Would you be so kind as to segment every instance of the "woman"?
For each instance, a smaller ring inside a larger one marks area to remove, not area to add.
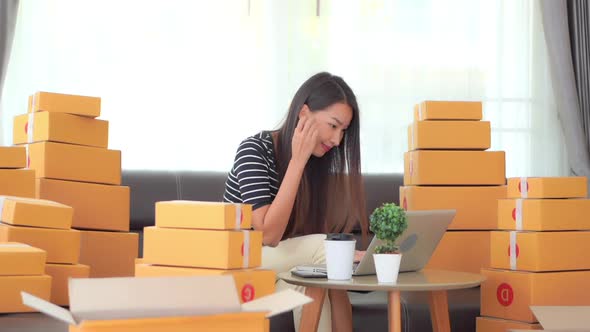
[[[326,233],[349,232],[357,225],[361,227],[363,243],[366,239],[367,222],[360,164],[359,111],[355,95],[342,78],[323,72],[310,77],[297,91],[292,101],[284,123],[275,131],[263,131],[244,140],[239,146],[234,163],[226,182],[224,201],[228,202],[253,204],[252,222],[253,228],[263,232],[262,266],[277,272],[288,271],[297,265],[325,263],[323,240]],[[323,308],[318,330],[352,331],[352,311],[346,291],[330,290]],[[303,288],[289,285],[279,280],[277,290],[289,287],[303,291]],[[294,312],[295,326],[298,331],[300,310]]]

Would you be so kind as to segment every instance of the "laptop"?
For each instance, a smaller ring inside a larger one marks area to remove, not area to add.
[[[395,243],[399,246],[402,254],[402,259],[400,265],[400,272],[411,272],[421,270],[428,262],[441,239],[456,214],[456,210],[419,210],[417,211],[407,211],[406,213],[408,224],[407,228]],[[353,265],[353,276],[372,275],[376,274],[373,256],[376,247],[382,242],[374,236],[361,261]],[[325,264],[321,265],[303,265],[295,267],[297,271],[317,273],[328,273]]]

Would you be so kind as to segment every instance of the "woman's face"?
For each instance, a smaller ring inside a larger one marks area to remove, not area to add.
[[[353,115],[352,109],[349,105],[342,103],[336,103],[326,108],[313,112],[309,112],[309,115],[314,118],[318,132],[318,141],[316,146],[313,151],[313,155],[317,157],[322,157],[334,147],[339,146],[342,141],[344,134],[352,119]]]

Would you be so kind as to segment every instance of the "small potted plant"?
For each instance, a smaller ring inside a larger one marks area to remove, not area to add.
[[[385,203],[380,207],[376,208],[370,216],[370,229],[381,242],[381,244],[375,248],[374,259],[378,282],[396,283],[399,271],[402,254],[399,251],[399,247],[395,245],[395,241],[407,229],[407,218],[404,210],[400,207],[393,203]]]

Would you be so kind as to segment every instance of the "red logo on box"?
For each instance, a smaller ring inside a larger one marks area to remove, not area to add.
[[[520,257],[519,256],[519,248],[518,244],[516,244],[515,249],[516,258]],[[510,254],[510,245],[508,248],[508,256],[512,256]]]
[[[514,297],[513,289],[510,285],[506,283],[503,283],[498,286],[497,291],[497,299],[499,303],[503,306],[509,306],[512,304]]]
[[[515,222],[516,220],[516,209],[515,207],[512,211],[512,218]]]
[[[244,303],[253,300],[255,296],[255,288],[250,284],[246,284],[242,287],[241,294],[242,300]]]
[[[30,156],[28,156],[27,161],[26,167],[29,168],[31,163]]]
[[[240,212],[240,224],[243,225],[244,217],[244,216],[243,212]]]
[[[25,134],[29,133],[28,132],[28,122],[26,122],[24,128]]]
[[[408,206],[406,197],[404,197],[402,205],[403,209],[406,210],[408,209]]]
[[[241,256],[244,256],[244,245],[242,242],[241,249]]]
[[[521,181],[519,181],[518,186],[518,191],[521,192],[522,192],[521,185]],[[525,191],[529,192],[529,188],[530,189],[528,181],[525,181],[526,186],[527,190]]]

